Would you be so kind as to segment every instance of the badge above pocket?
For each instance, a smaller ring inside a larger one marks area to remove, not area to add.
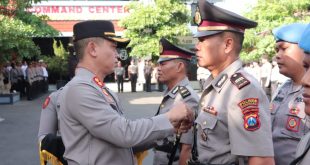
[[[201,111],[201,112],[198,116],[196,120],[196,124],[197,122],[201,127],[203,129],[211,129],[211,130],[215,128],[217,121],[218,121],[217,116],[211,114],[204,111]]]

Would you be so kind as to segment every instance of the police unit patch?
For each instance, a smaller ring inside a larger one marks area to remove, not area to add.
[[[248,110],[244,110],[243,113],[244,117],[243,115],[244,123],[244,128],[249,131],[254,131],[260,128],[260,124],[259,113],[258,109],[246,109]]]
[[[242,110],[246,108],[251,106],[255,107],[259,107],[258,106],[259,101],[258,98],[248,98],[244,100],[242,100],[242,101],[238,103],[238,105]]]
[[[256,111],[250,111],[244,114],[244,128],[249,131],[254,131],[260,128],[260,121],[259,117],[258,110],[254,110]]]
[[[191,95],[191,94],[187,88],[183,86],[180,86],[179,88],[179,92],[181,95],[183,99]]]
[[[50,97],[48,96],[45,100],[42,107],[44,109],[48,106],[50,101]]]
[[[244,128],[249,131],[254,131],[260,128],[259,110],[258,106],[259,102],[258,98],[248,98],[238,103],[238,105],[242,111],[243,115],[244,123]]]
[[[230,81],[231,79],[231,81],[239,90],[246,86],[250,84],[250,81],[244,77],[241,73],[236,73],[232,75]]]
[[[291,131],[296,132],[300,131],[299,130],[300,121],[301,119],[297,117],[289,116],[287,120],[286,128]]]

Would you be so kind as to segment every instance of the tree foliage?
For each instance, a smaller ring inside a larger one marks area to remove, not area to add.
[[[272,58],[275,54],[274,48],[275,46],[275,41],[272,32],[273,29],[282,25],[298,22],[301,23],[310,23],[310,5],[309,0],[258,0],[258,4],[250,12],[246,14],[246,17],[258,22],[258,26],[253,29],[247,30],[243,47],[243,52],[241,53],[241,57],[243,61],[252,61],[260,59],[261,56],[265,54]]]
[[[120,21],[120,25],[125,28],[125,36],[131,39],[129,46],[133,49],[130,53],[131,56],[136,56],[143,57],[152,55],[153,56],[159,56],[159,41],[162,36],[174,42],[178,41],[172,37],[179,36],[183,36],[189,34],[188,23],[190,19],[189,12],[182,0],[155,0],[155,5],[145,5],[140,2],[133,2],[128,5],[129,11],[131,12],[130,16],[125,18]]]
[[[59,79],[64,79],[64,76],[68,75],[68,62],[69,52],[67,52],[63,45],[64,44],[60,41],[56,41],[54,38],[53,43],[53,48],[55,56],[42,56],[43,59],[46,63],[50,72],[59,74]]]
[[[57,36],[59,33],[51,27],[45,23],[42,19],[31,14],[26,12],[26,8],[31,6],[31,3],[35,2],[39,2],[39,0],[1,0],[0,3],[1,10],[0,17],[0,63],[6,60],[11,60],[13,54],[17,54],[19,58],[31,58],[40,55],[40,51],[38,47],[34,43],[32,40],[32,37],[36,37]]]

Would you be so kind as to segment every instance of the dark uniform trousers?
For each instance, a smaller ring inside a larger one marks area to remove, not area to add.
[[[137,78],[137,74],[130,74],[131,86],[131,90],[132,92],[136,92],[136,88]]]
[[[146,86],[146,92],[151,92],[151,74],[145,74]]]
[[[117,82],[118,88],[118,92],[121,92],[119,91],[123,92],[123,84],[124,78],[123,80],[123,75],[117,75]]]

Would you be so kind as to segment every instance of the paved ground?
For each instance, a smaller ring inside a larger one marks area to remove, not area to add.
[[[40,115],[41,106],[44,100],[49,94],[45,94],[31,101],[22,100],[11,105],[0,105],[0,165],[15,165],[19,164],[26,165],[34,165],[39,164],[37,137]],[[135,93],[130,93],[130,88],[129,84],[125,84],[125,92],[119,94],[119,97],[126,110],[125,113],[128,118],[133,119],[144,117],[149,117],[154,115],[161,100],[161,92],[153,92],[149,93],[140,91]],[[147,165],[152,164],[152,159],[153,155],[150,151],[148,156],[143,162]],[[113,84],[107,84],[111,89],[116,90],[114,82]],[[55,87],[52,86],[49,88],[54,91]]]
[[[31,101],[28,101],[24,99],[11,105],[0,105],[0,165],[35,165],[39,164],[37,137],[41,107],[43,102],[48,95],[49,94],[44,94],[39,97]],[[129,119],[135,119],[145,117],[150,117],[154,115],[161,100],[162,93],[158,92],[142,92],[142,85],[137,85],[137,93],[130,93],[130,85],[128,82],[124,84],[124,93],[120,93],[118,94],[124,108],[126,109],[125,114]],[[153,155],[152,151],[150,151],[143,164],[148,165],[152,164]],[[107,86],[114,91],[117,92],[117,88],[116,83],[108,83]],[[56,90],[54,85],[49,87],[50,91]]]

